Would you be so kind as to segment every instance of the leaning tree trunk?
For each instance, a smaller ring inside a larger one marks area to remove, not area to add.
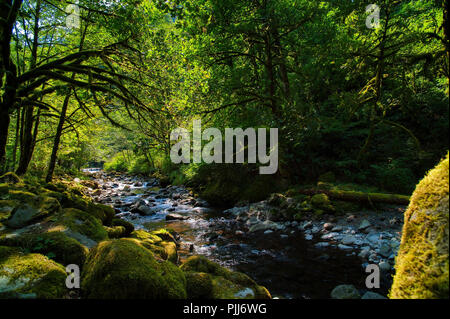
[[[46,182],[49,183],[51,182],[56,164],[57,157],[57,153],[59,148],[60,141],[66,116],[68,106],[70,99],[70,92],[65,98],[64,102],[63,103],[59,120],[55,137],[51,155],[47,174],[46,178]]]

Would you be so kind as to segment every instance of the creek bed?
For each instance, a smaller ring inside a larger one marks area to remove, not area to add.
[[[207,203],[192,197],[186,189],[179,187],[157,188],[158,180],[153,180],[149,182],[128,176],[111,177],[101,172],[96,174],[96,180],[101,187],[94,197],[98,201],[114,205],[118,211],[118,216],[132,223],[136,229],[144,229],[151,230],[163,227],[171,228],[179,234],[180,246],[178,252],[181,261],[192,255],[203,255],[216,262],[231,269],[245,273],[269,290],[274,298],[329,298],[332,289],[341,284],[351,284],[364,291],[367,274],[362,266],[363,262],[357,255],[357,251],[345,251],[332,246],[318,247],[321,238],[306,239],[303,232],[297,228],[269,232],[259,231],[250,233],[243,223],[239,222],[231,215],[222,209],[206,207]],[[377,292],[386,295],[388,284],[381,287]],[[172,214],[181,220],[166,220],[167,214]],[[137,201],[141,203],[140,209],[145,212],[136,213]]]

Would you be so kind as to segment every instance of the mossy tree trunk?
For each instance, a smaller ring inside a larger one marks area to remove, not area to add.
[[[337,200],[346,201],[368,203],[384,203],[389,204],[408,205],[409,203],[410,197],[405,195],[392,194],[374,193],[368,193],[352,191],[330,190],[304,189],[297,191],[301,194],[305,195],[326,194],[329,198]]]

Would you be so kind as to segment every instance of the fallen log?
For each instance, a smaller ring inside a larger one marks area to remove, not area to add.
[[[410,196],[394,194],[372,193],[368,193],[353,191],[334,190],[312,189],[300,189],[298,192],[301,194],[310,196],[318,194],[325,194],[331,199],[356,202],[367,203],[371,204],[374,203],[384,203],[389,204],[408,205],[410,200]]]

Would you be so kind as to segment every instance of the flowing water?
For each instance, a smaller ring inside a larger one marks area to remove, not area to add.
[[[106,191],[97,199],[106,203],[113,203],[120,211],[119,216],[134,224],[135,228],[151,230],[166,227],[175,230],[179,235],[179,256],[182,261],[191,255],[203,255],[216,262],[233,270],[244,272],[260,284],[268,288],[274,297],[285,298],[329,298],[331,290],[339,284],[351,284],[363,289],[366,276],[360,260],[353,252],[345,252],[333,247],[315,248],[315,239],[307,241],[298,229],[282,233],[276,231],[270,234],[261,232],[249,233],[243,224],[237,221],[222,209],[203,207],[206,203],[193,199],[187,190],[179,187],[154,188],[158,181],[136,183],[137,179],[127,177],[102,179],[101,174],[97,181]],[[133,203],[139,200],[151,211],[149,217],[132,212]],[[175,213],[186,220],[166,220],[166,215]]]

